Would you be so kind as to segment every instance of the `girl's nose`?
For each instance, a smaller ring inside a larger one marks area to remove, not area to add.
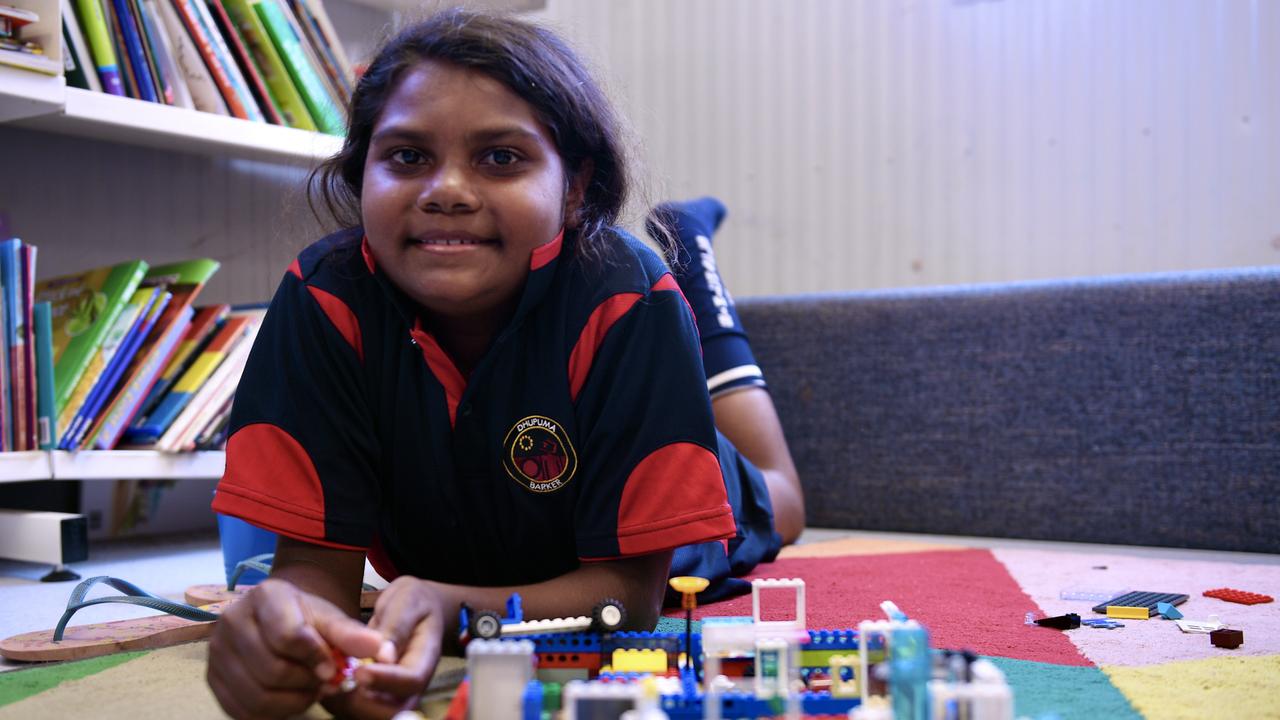
[[[479,198],[472,185],[465,169],[450,165],[443,165],[435,172],[427,176],[418,200],[418,207],[426,213],[440,213],[448,215],[475,211],[479,206]]]

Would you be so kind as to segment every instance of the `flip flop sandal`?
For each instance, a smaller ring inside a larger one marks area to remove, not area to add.
[[[210,635],[218,615],[227,603],[218,603],[200,608],[156,596],[124,580],[105,576],[97,576],[85,580],[75,587],[67,603],[67,607],[55,629],[20,634],[0,641],[0,655],[15,661],[49,661],[76,660],[127,651],[159,648],[204,639]],[[168,613],[163,615],[68,627],[67,623],[76,612],[85,607],[109,603],[122,603],[142,606]],[[84,600],[91,586],[103,582],[126,595],[120,596],[107,596]]]
[[[237,587],[238,580],[246,570],[255,570],[265,575],[270,575],[273,554],[269,553],[251,557],[238,563],[225,586],[217,584],[205,584],[188,587],[184,593],[186,602],[193,605],[202,605],[237,599],[243,596],[251,587]],[[381,591],[369,584],[363,584],[360,602],[361,609],[373,609]]]

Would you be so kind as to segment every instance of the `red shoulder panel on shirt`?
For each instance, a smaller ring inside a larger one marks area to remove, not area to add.
[[[563,243],[563,229],[553,240],[537,247],[532,251],[530,261],[530,270],[537,270],[548,264],[560,254]]]
[[[300,266],[300,261],[296,258],[290,265],[287,270],[290,273],[296,276],[297,278],[302,279],[302,274]]]
[[[260,423],[245,426],[231,436],[227,443],[226,467],[213,502],[215,512],[242,518],[250,523],[307,542],[346,549],[362,549],[325,541],[325,514],[323,490],[312,460],[303,447],[289,434],[275,425]]]
[[[643,296],[638,293],[620,293],[610,297],[597,306],[588,319],[571,353],[568,366],[571,400],[576,401],[590,371],[594,357],[610,328],[634,306]]]
[[[649,553],[695,543],[733,537],[736,528],[727,497],[719,461],[711,450],[692,443],[673,443],[655,451],[641,461],[629,475],[621,499],[617,524],[619,551],[623,556]]]
[[[362,238],[361,243],[361,251],[366,267],[372,275],[376,272],[376,264],[367,236]]]
[[[336,296],[322,289],[309,285],[307,289],[320,306],[332,323],[356,353],[359,358],[363,363],[363,346],[361,329],[354,313],[346,303]]]

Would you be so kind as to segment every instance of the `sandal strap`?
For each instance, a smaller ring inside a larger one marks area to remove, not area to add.
[[[266,553],[248,558],[237,563],[229,580],[227,586],[227,591],[234,591],[239,580],[243,573],[247,570],[255,570],[265,575],[269,575],[271,571],[274,553]]]
[[[189,620],[200,622],[216,620],[217,614],[179,602],[156,596],[124,580],[107,576],[97,576],[85,580],[76,586],[72,593],[67,606],[55,629],[53,636],[53,642],[61,641],[67,624],[73,615],[82,608],[93,605],[111,603],[137,605],[157,610]],[[106,584],[127,594],[122,596],[106,596],[84,601],[84,596],[92,586],[99,583]]]

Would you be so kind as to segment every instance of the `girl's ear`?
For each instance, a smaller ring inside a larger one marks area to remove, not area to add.
[[[567,187],[565,195],[564,225],[570,229],[576,229],[582,222],[581,211],[585,202],[586,191],[590,184],[594,170],[594,163],[588,158],[582,164],[578,171],[567,178]]]

